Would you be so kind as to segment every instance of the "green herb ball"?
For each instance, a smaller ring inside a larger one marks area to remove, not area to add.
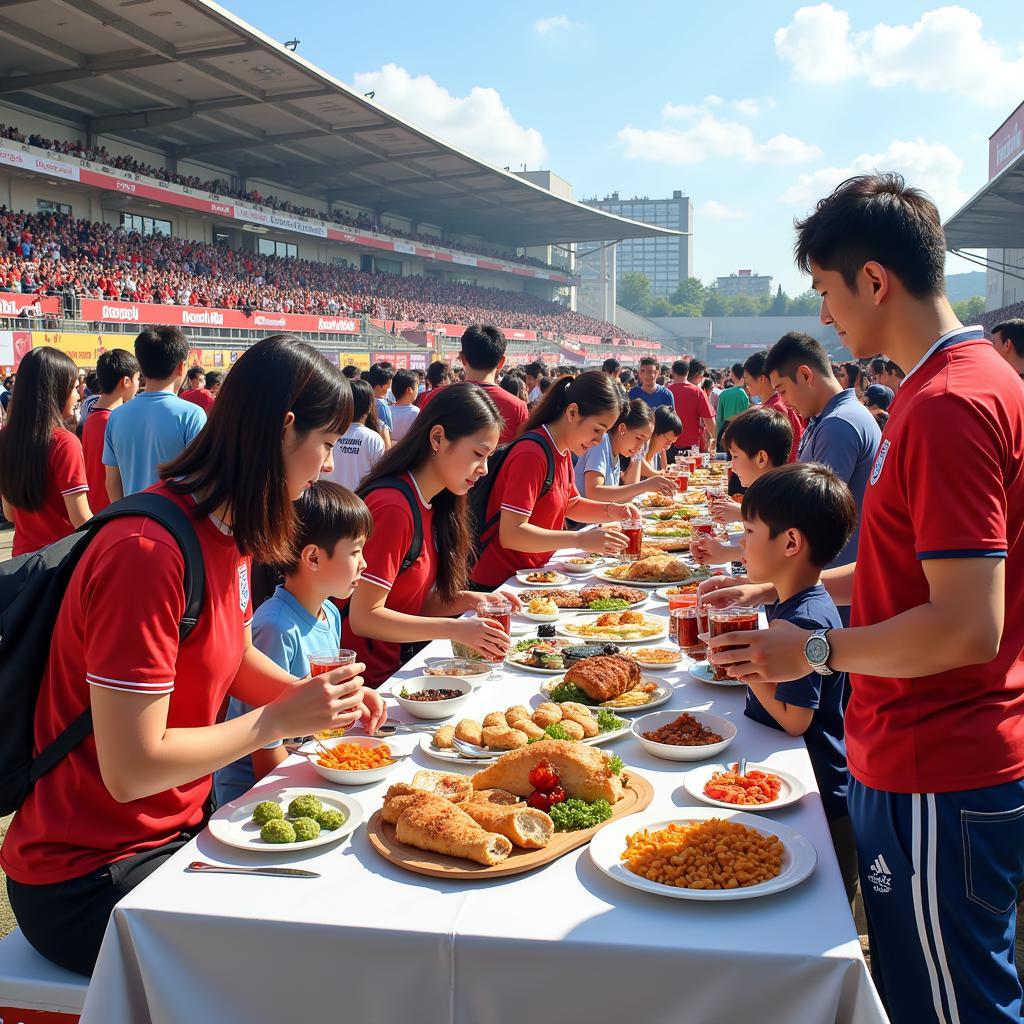
[[[253,810],[252,821],[257,825],[262,826],[273,820],[284,818],[284,812],[276,802],[270,800],[259,802]]]
[[[294,832],[295,840],[301,842],[307,841],[315,839],[320,835],[321,827],[319,823],[314,819],[310,817],[297,817],[292,823],[292,827]]]
[[[322,829],[328,831],[333,831],[340,827],[346,820],[346,816],[342,811],[334,809],[326,809],[316,819]]]
[[[296,841],[296,833],[291,823],[281,818],[276,818],[269,821],[261,828],[261,839],[268,843],[291,843]]]
[[[293,819],[305,817],[315,819],[323,810],[323,805],[317,797],[311,794],[302,794],[291,801],[288,807],[288,816]]]

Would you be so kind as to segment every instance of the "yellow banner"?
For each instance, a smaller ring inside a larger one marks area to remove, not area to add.
[[[80,368],[94,368],[99,355],[109,349],[119,348],[132,351],[135,336],[118,334],[91,334],[75,332],[52,332],[32,331],[32,347],[53,347],[71,357]]]
[[[370,356],[368,352],[341,352],[338,356],[338,361],[341,368],[350,365],[356,366],[361,372],[370,369]]]

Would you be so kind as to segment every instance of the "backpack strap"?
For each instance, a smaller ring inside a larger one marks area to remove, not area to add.
[[[548,438],[539,431],[528,431],[508,444],[502,466],[506,460],[513,447],[523,441],[530,441],[539,445],[546,456],[546,466],[545,477],[538,498],[544,497],[552,488],[554,482],[555,468],[555,461]],[[485,520],[480,532],[481,541],[477,555],[477,559],[493,539],[493,533],[488,539],[484,540],[484,535],[493,529],[500,519],[501,509],[499,508],[493,516]]]
[[[191,519],[180,506],[168,498],[152,492],[142,492],[127,497],[109,506],[77,529],[87,535],[76,550],[79,557],[102,526],[111,521],[129,516],[141,516],[155,521],[172,535],[180,548],[184,561],[184,579],[185,611],[179,623],[179,642],[183,642],[195,628],[203,605],[205,586],[205,569],[200,545]],[[33,759],[30,770],[30,786],[52,769],[93,732],[92,711],[90,705],[79,716]]]

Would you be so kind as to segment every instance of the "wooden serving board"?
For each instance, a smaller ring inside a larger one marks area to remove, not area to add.
[[[514,846],[509,858],[497,865],[485,866],[463,859],[425,851],[399,842],[395,835],[395,826],[384,821],[379,810],[372,815],[367,824],[367,834],[373,848],[385,859],[411,872],[429,876],[453,879],[471,878],[486,879],[523,873],[542,866],[588,843],[600,828],[613,821],[648,808],[653,799],[654,789],[648,781],[627,768],[628,778],[622,797],[615,805],[612,817],[598,827],[574,832],[555,833],[546,848],[529,850]]]

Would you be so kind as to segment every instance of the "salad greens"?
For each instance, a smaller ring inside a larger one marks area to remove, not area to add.
[[[589,802],[576,798],[570,798],[551,807],[549,813],[554,823],[556,831],[565,832],[592,828],[608,820],[612,815],[612,808],[608,801],[604,800]]]

